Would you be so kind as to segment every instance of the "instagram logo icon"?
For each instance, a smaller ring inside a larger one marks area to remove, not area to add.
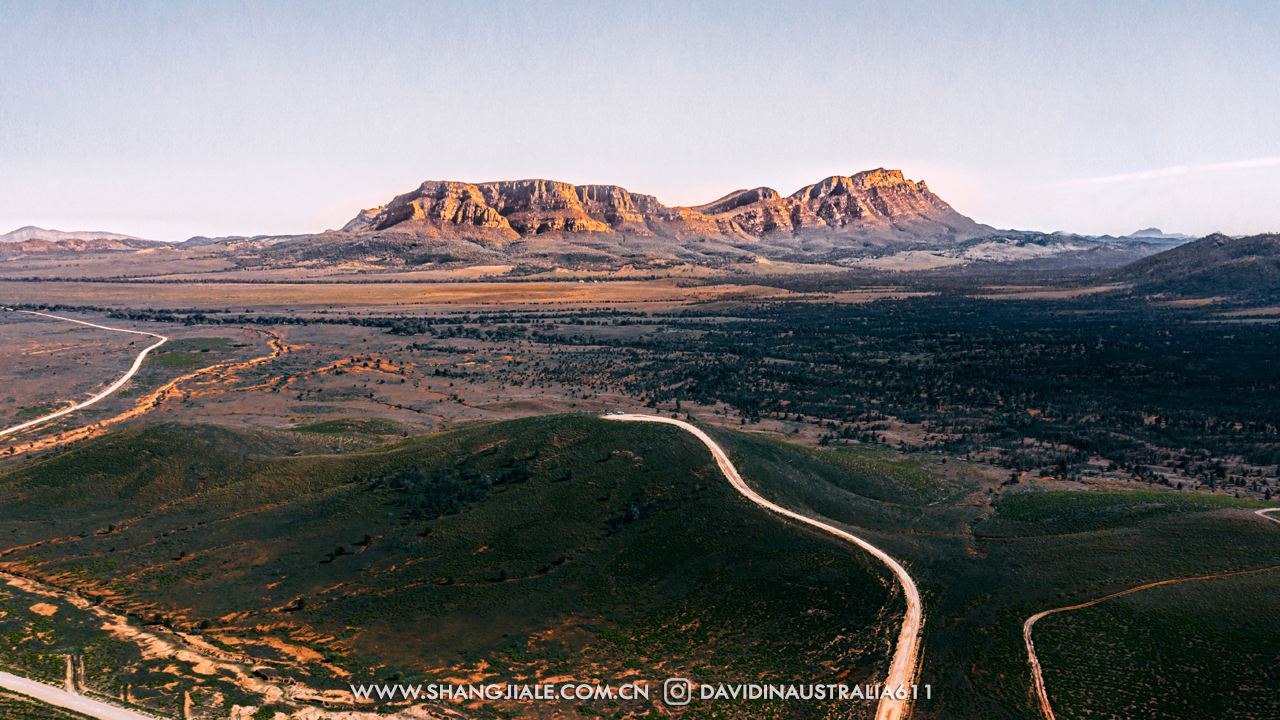
[[[663,699],[666,704],[670,706],[681,706],[686,705],[692,700],[692,684],[688,679],[682,678],[668,678],[663,685]]]

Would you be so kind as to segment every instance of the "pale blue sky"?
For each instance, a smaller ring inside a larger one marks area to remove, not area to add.
[[[1151,225],[1187,233],[1280,231],[1280,2],[966,2],[724,3],[74,2],[0,1],[0,233],[27,223],[62,229],[101,229],[171,240],[195,235],[303,232],[339,226],[351,215],[430,179],[484,180],[544,177],[579,183],[615,183],[675,205],[703,203],[735,188],[768,185],[786,194],[823,177],[881,166],[901,168],[979,222],[1023,229],[1124,233]]]

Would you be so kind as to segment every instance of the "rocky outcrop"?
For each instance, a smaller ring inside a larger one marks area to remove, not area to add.
[[[607,222],[590,216],[584,208],[576,187],[567,183],[545,180],[522,180],[487,183],[478,185],[490,207],[507,220],[515,231],[525,236],[555,231],[570,232],[610,232],[611,228]]]
[[[693,210],[710,215],[730,213],[748,205],[773,202],[782,199],[777,191],[771,188],[761,187],[750,190],[736,190],[721,198],[710,203],[692,208]]]
[[[647,225],[648,217],[663,207],[654,197],[646,195],[632,195],[627,189],[614,185],[583,185],[574,188],[583,210],[589,217],[598,218],[614,231],[647,234],[651,231]]]
[[[467,228],[489,229],[511,238],[527,238],[547,233],[601,233],[681,239],[695,238],[735,241],[782,234],[880,232],[971,237],[989,229],[956,212],[921,183],[907,180],[900,171],[881,168],[848,176],[832,176],[786,197],[767,187],[736,191],[708,204],[691,207],[667,207],[652,196],[633,193],[616,185],[581,185],[538,179],[474,184],[430,181],[382,207],[361,211],[341,232],[356,233],[387,230],[440,234]]]
[[[404,231],[419,230],[444,230],[465,227],[498,229],[513,237],[519,237],[506,218],[488,203],[486,196],[479,187],[464,182],[423,182],[415,191],[396,197],[386,206],[362,211],[340,231],[351,233],[382,230],[394,228]]]
[[[808,186],[785,198],[770,188],[737,191],[709,204],[693,208],[715,217],[732,221],[750,234],[761,235],[783,232],[829,232],[850,229],[883,229],[891,227],[902,229],[921,224],[936,225],[939,232],[977,230],[977,224],[957,212],[928,189],[925,183],[908,181],[900,171],[881,168],[848,176],[833,176]]]

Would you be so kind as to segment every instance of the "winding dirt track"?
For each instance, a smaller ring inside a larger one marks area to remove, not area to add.
[[[226,361],[205,367],[173,379],[139,399],[134,407],[119,414],[90,425],[83,426],[50,436],[35,438],[25,443],[11,447],[8,452],[12,455],[41,451],[71,442],[84,440],[102,435],[113,425],[140,417],[156,409],[168,399],[182,396],[179,386],[190,380],[207,375],[233,372],[274,360],[290,350],[290,346],[285,345],[281,337],[275,331],[258,328],[247,328],[268,337],[272,350],[270,354],[240,362]]]
[[[14,311],[22,313],[75,323],[91,327],[125,333],[144,335],[159,338],[158,342],[142,350],[137,357],[129,370],[112,384],[98,394],[83,402],[42,417],[1,430],[0,436],[20,431],[81,409],[96,403],[115,392],[137,373],[149,352],[159,347],[169,340],[167,336],[141,331],[118,328],[91,323],[84,321],[32,311]]]
[[[885,563],[894,573],[903,587],[907,602],[907,611],[899,636],[897,646],[885,685],[892,690],[906,689],[905,698],[901,699],[887,695],[880,700],[875,720],[898,720],[907,716],[910,709],[910,686],[915,683],[917,667],[918,638],[923,619],[922,605],[916,585],[904,568],[890,556],[869,543],[843,530],[776,505],[765,499],[748,486],[732,464],[724,450],[707,434],[693,425],[682,421],[656,416],[625,414],[604,417],[609,420],[656,422],[678,426],[693,434],[709,448],[719,467],[736,490],[758,506],[820,529],[854,543]]]
[[[1056,613],[1085,608],[1108,600],[1152,587],[1185,582],[1260,573],[1278,569],[1280,565],[1259,569],[1183,578],[1178,578],[1146,584],[1108,595],[1085,603],[1043,611],[1032,616],[1025,621],[1023,633],[1033,680],[1033,684],[1041,712],[1045,720],[1057,720],[1047,696],[1040,664],[1034,648],[1032,633],[1035,623],[1044,617]],[[1280,508],[1269,508],[1255,511],[1257,515],[1271,521],[1280,523],[1280,519],[1274,518],[1265,513],[1280,510]]]

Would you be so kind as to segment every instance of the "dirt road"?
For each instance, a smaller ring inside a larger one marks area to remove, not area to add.
[[[4,672],[0,672],[0,687],[34,698],[48,704],[68,709],[101,720],[156,720],[156,716],[123,708],[76,694],[41,683]]]
[[[897,646],[885,685],[891,689],[906,689],[903,699],[887,696],[882,698],[877,709],[876,720],[898,720],[905,717],[910,707],[910,690],[916,678],[918,639],[923,617],[921,600],[914,582],[904,568],[893,558],[869,543],[843,530],[781,507],[766,500],[747,485],[729,459],[727,454],[710,436],[690,423],[657,416],[623,414],[604,417],[609,420],[655,422],[678,426],[690,432],[709,448],[721,470],[736,490],[758,506],[820,529],[854,543],[885,563],[894,573],[903,587],[907,602],[907,611],[899,636]]]
[[[274,360],[290,350],[275,331],[257,328],[248,328],[270,338],[269,344],[273,350],[270,354],[242,362],[224,362],[205,367],[174,379],[138,399],[134,407],[110,418],[52,435],[38,437],[9,449],[9,455],[43,451],[70,442],[85,440],[105,434],[111,426],[140,417],[158,408],[167,400],[182,395],[179,386],[189,380],[206,375],[231,372]]]
[[[1280,566],[1259,569],[1166,580],[1143,585],[1108,595],[1085,603],[1043,611],[1028,618],[1024,624],[1024,641],[1028,654],[1034,688],[1041,713],[1045,720],[1055,720],[1055,716],[1048,698],[1044,683],[1040,664],[1034,648],[1032,633],[1035,623],[1044,617],[1056,613],[1085,608],[1118,597],[1149,588],[1165,585],[1198,580],[1203,580],[1266,572],[1278,569]],[[1264,513],[1280,511],[1280,508],[1256,510],[1256,515],[1280,524],[1280,519],[1274,518]]]
[[[0,436],[20,431],[81,409],[96,403],[115,392],[137,373],[148,353],[169,341],[168,337],[148,332],[111,327],[33,311],[13,311],[75,323],[101,329],[160,338],[158,342],[142,350],[128,371],[107,388],[87,400],[42,417],[1,430]]]

